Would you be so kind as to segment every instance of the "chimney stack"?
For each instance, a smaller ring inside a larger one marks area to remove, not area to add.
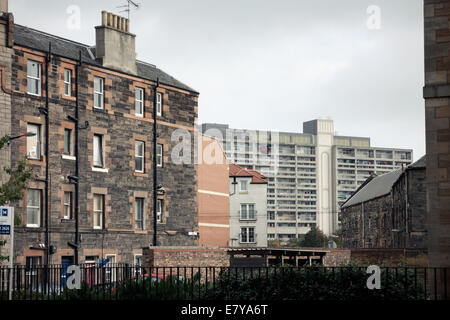
[[[0,0],[0,12],[3,13],[8,13],[8,0]]]
[[[129,20],[125,18],[106,11],[102,11],[101,18],[101,26],[96,26],[96,58],[101,62],[103,66],[123,71],[127,73],[136,74],[137,71],[136,66],[135,35],[129,32],[130,27]]]

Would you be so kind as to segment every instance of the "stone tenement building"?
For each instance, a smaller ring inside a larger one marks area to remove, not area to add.
[[[403,170],[397,170],[387,174],[369,178],[342,206],[342,220],[343,248],[398,248],[405,249],[426,250],[427,246],[426,217],[426,163],[425,156]]]
[[[198,230],[196,219],[196,172],[194,164],[174,165],[170,159],[172,149],[178,142],[171,139],[174,130],[185,129],[192,133],[197,119],[199,93],[150,64],[136,60],[135,35],[129,33],[129,20],[106,12],[102,12],[102,24],[96,28],[96,46],[88,46],[16,24],[11,13],[4,9],[0,19],[0,64],[1,76],[0,113],[2,117],[0,134],[15,137],[31,132],[35,135],[13,140],[1,155],[1,166],[16,166],[19,160],[27,158],[27,163],[34,173],[21,202],[11,204],[20,223],[15,229],[15,264],[37,264],[46,262],[46,249],[42,247],[48,234],[48,244],[56,247],[56,253],[49,255],[49,264],[73,263],[74,249],[67,242],[75,243],[76,180],[79,186],[79,262],[97,262],[97,258],[109,258],[111,262],[140,263],[142,248],[152,245],[155,213],[157,217],[157,245],[196,245],[196,238],[191,235]],[[165,193],[159,191],[156,209],[153,204],[153,131],[155,102],[157,117],[157,181]],[[78,180],[76,176],[77,145],[79,169]],[[2,8],[7,7],[7,1],[2,1]],[[79,123],[77,130],[75,120]]]

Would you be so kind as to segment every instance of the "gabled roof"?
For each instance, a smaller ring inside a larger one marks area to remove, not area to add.
[[[24,26],[15,23],[14,30],[14,43],[16,45],[44,52],[48,52],[50,42],[52,49],[52,53],[56,55],[74,60],[78,60],[80,51],[82,60],[85,63],[103,68],[101,64],[95,59],[95,46],[91,46],[73,41]],[[159,78],[161,84],[163,84],[196,93],[197,91],[184,84],[155,66],[141,61],[136,61],[137,69],[137,76],[147,80],[155,81]]]
[[[407,169],[419,169],[426,168],[426,155],[425,155],[417,161],[407,166]]]
[[[398,169],[389,173],[374,177],[369,177],[360,187],[341,207],[344,208],[348,207],[368,201],[388,194],[391,192],[393,186],[398,180],[404,172],[402,169]],[[417,161],[407,166],[406,170],[418,169],[422,169],[426,168],[426,155]]]
[[[266,177],[260,173],[256,171],[252,170],[247,170],[233,163],[229,163],[229,176],[232,177],[251,177],[252,179],[251,183],[254,184],[265,184],[269,183],[265,180]]]
[[[393,185],[396,182],[403,172],[400,168],[398,170],[372,178],[365,186],[351,196],[341,207],[344,208],[365,202],[369,200],[377,198],[385,195],[390,193]]]

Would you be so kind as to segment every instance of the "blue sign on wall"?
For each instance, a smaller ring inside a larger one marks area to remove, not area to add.
[[[0,225],[0,235],[9,235],[11,230],[10,231],[10,226],[8,225]]]
[[[2,210],[1,214],[3,217],[7,217],[8,215],[8,209],[6,208],[2,208]]]

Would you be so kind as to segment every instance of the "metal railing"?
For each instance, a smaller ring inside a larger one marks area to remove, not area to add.
[[[369,289],[367,284],[370,276],[366,267],[334,267],[312,266],[295,267],[291,266],[261,267],[145,267],[122,264],[109,264],[105,266],[90,264],[80,265],[81,285],[80,289],[68,289],[67,283],[70,279],[67,270],[68,265],[36,266],[16,266],[12,269],[0,266],[0,300],[8,300],[10,293],[13,300],[131,300],[138,299],[161,300],[291,300],[367,300],[372,299],[383,300],[448,300],[448,286],[450,282],[450,268],[392,267],[380,267],[380,289]],[[9,282],[11,272],[13,281]]]

